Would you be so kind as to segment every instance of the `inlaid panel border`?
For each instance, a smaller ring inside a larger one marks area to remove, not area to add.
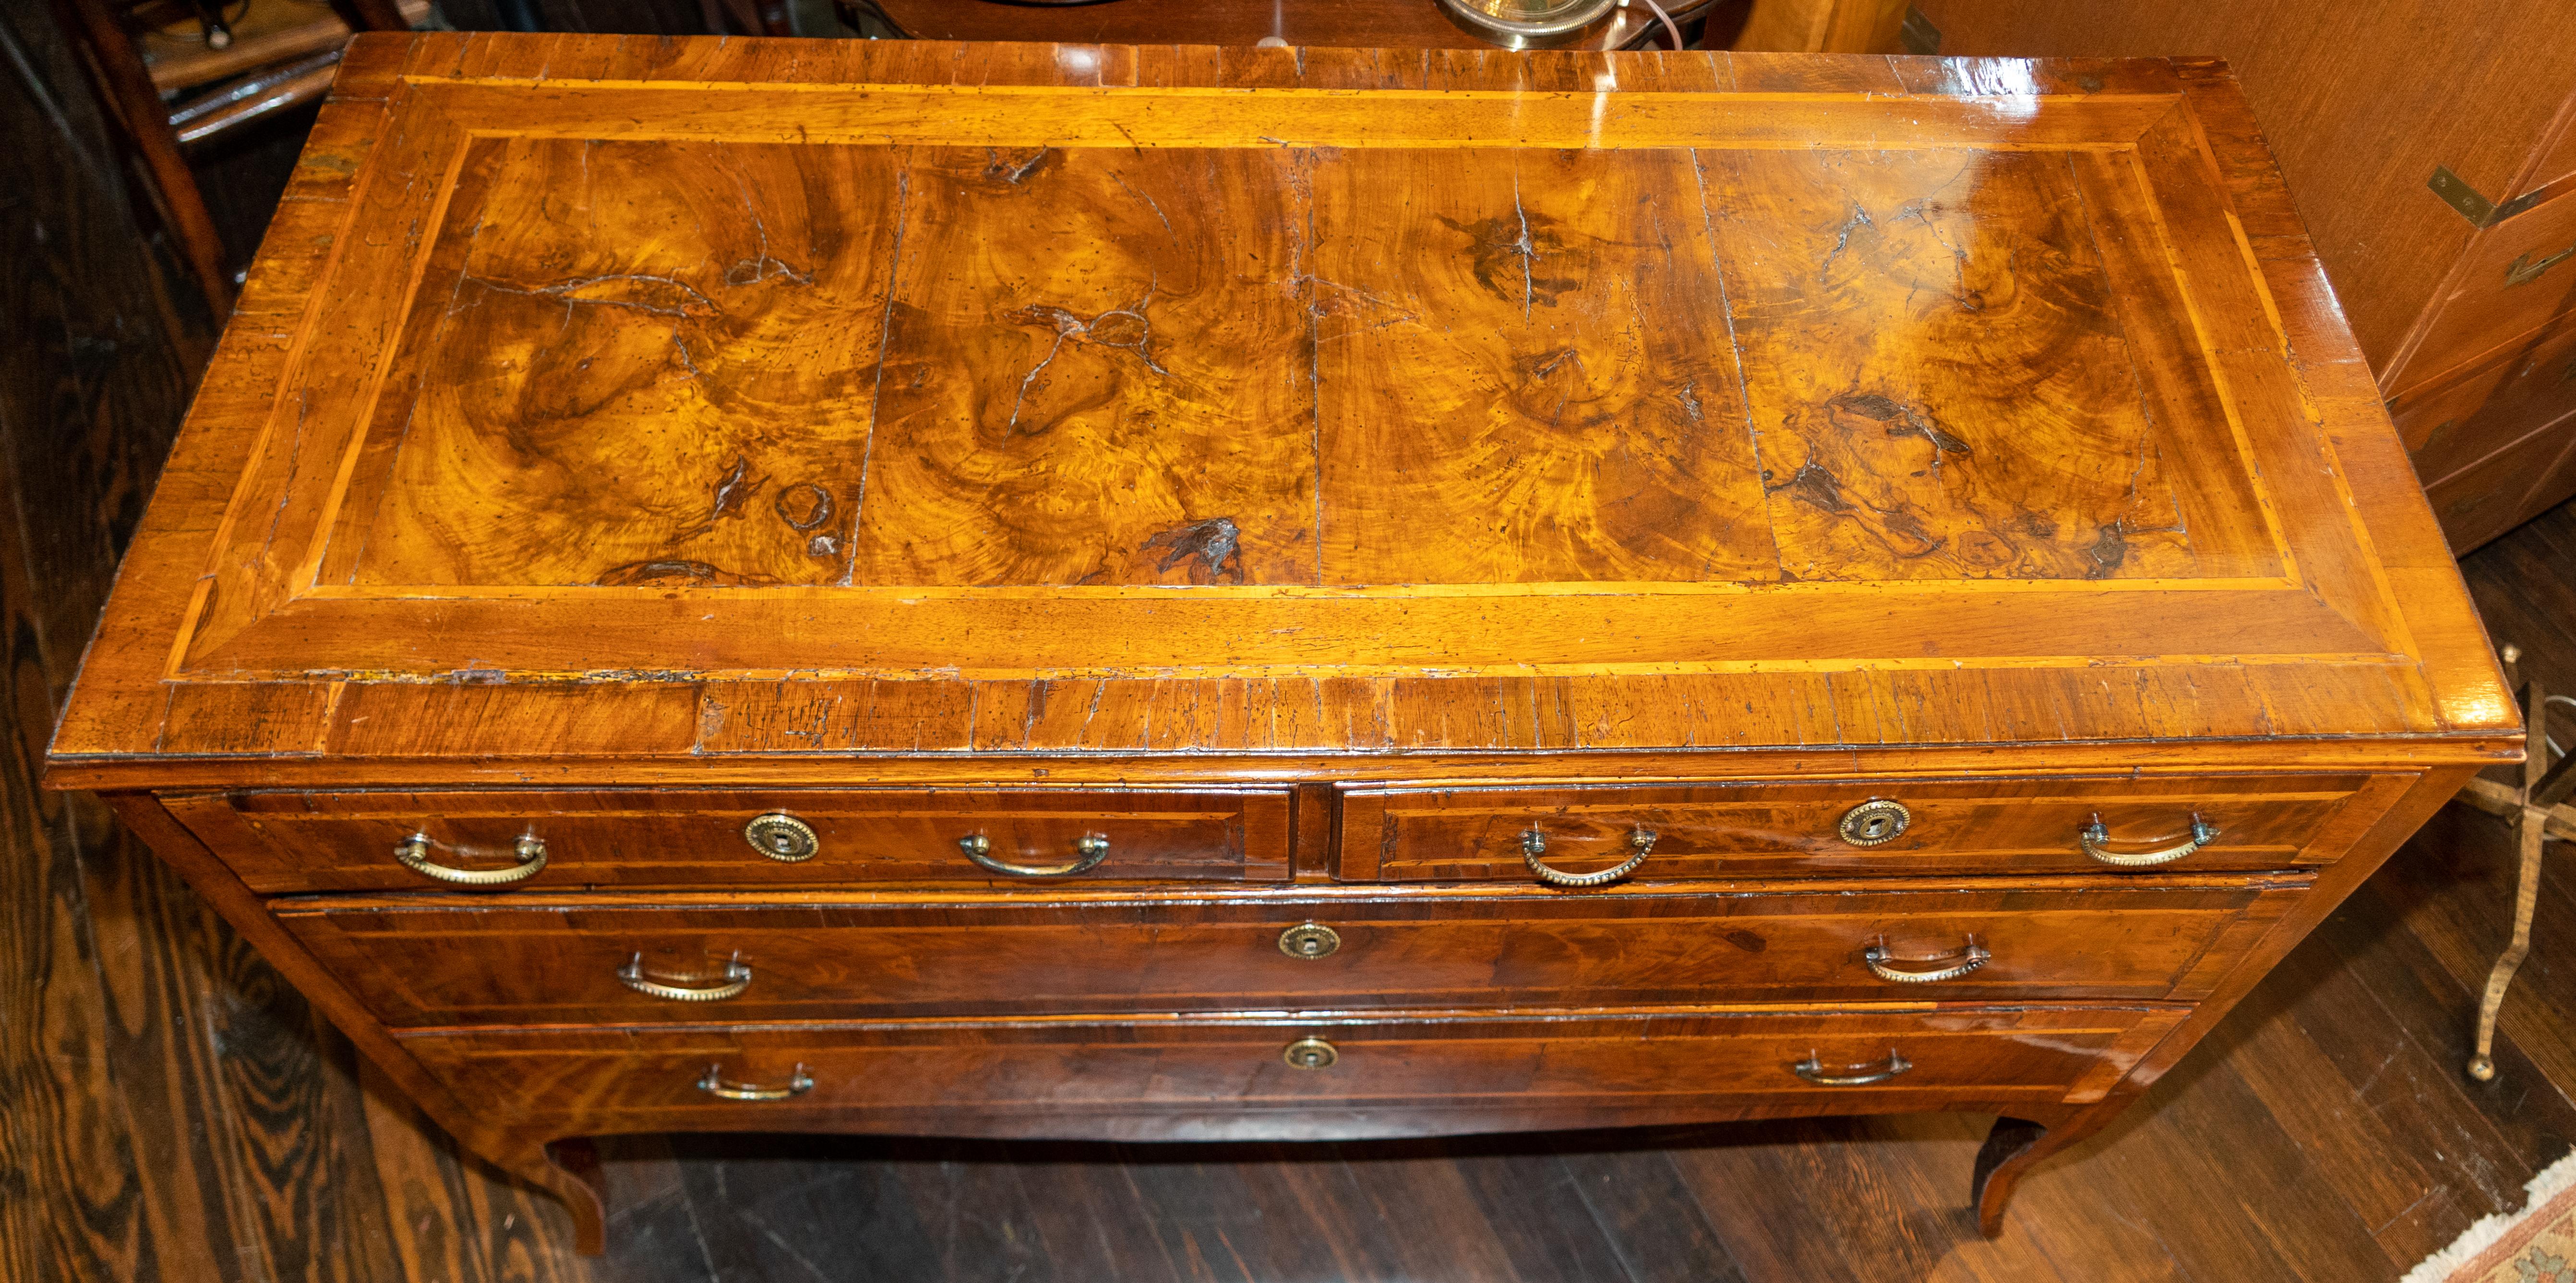
[[[309,661],[284,653],[325,625],[321,610],[363,610],[367,626],[351,628],[338,672],[399,674],[492,664],[518,671],[560,674],[594,667],[600,641],[619,632],[672,644],[639,646],[626,668],[754,673],[787,667],[699,633],[741,630],[740,620],[712,619],[719,629],[694,630],[683,619],[659,620],[642,630],[561,630],[549,616],[570,608],[594,616],[637,605],[658,618],[670,589],[315,585],[338,503],[366,451],[366,433],[343,441],[335,473],[308,468],[333,456],[305,434],[366,421],[372,407],[405,403],[420,326],[403,326],[386,336],[384,316],[405,314],[442,249],[435,233],[458,194],[473,140],[544,132],[545,103],[559,102],[567,120],[593,119],[600,109],[589,97],[634,89],[633,83],[549,84],[549,98],[530,106],[481,84],[411,77],[401,80],[396,99],[417,98],[398,112],[394,148],[378,148],[357,206],[388,205],[376,217],[414,229],[405,245],[353,245],[325,275],[310,329],[372,369],[373,379],[335,383],[336,362],[306,351],[238,491],[219,564],[193,610],[193,643],[173,657],[172,677],[241,677],[309,671]],[[1787,615],[1807,616],[1817,603],[1768,598],[1788,585],[1655,583],[1427,587],[939,588],[887,587],[681,589],[717,613],[798,611],[845,644],[794,668],[875,677],[946,671],[967,675],[1083,676],[1142,670],[1173,674],[1344,669],[1360,674],[1399,670],[1419,661],[1395,647],[1330,662],[1286,648],[1211,667],[1175,653],[1103,656],[1057,646],[1015,662],[942,652],[897,659],[855,655],[846,639],[890,636],[927,603],[956,601],[960,611],[1022,613],[1041,602],[1065,601],[1087,617],[1048,640],[1097,636],[1121,626],[1110,603],[1136,602],[1136,609],[1206,618],[1217,602],[1243,599],[1239,619],[1213,624],[1221,631],[1277,629],[1275,604],[1302,598],[1425,600],[1432,615],[1409,625],[1420,635],[1446,628],[1442,599],[1478,599],[1475,617],[1489,619],[1498,599],[1704,594],[1725,601],[1728,634],[1743,640],[1813,633],[1817,619],[1793,629]],[[2277,580],[1935,581],[1901,587],[1969,598],[2004,598],[2027,591],[2242,593],[2215,607],[2237,621],[2226,640],[2143,636],[2117,622],[2145,612],[2072,610],[2068,630],[2088,643],[2029,652],[1943,649],[1953,663],[2099,660],[2265,653],[2385,658],[2406,649],[2370,623],[2386,623],[2394,611],[2315,610],[2266,493],[2257,499],[2288,574]],[[2201,158],[2174,95],[1907,100],[1901,113],[1880,97],[1853,95],[1820,101],[1827,125],[1782,126],[1811,145],[1891,143],[1860,125],[1880,119],[1945,120],[1913,141],[1959,143],[1958,130],[1976,127],[2008,146],[2100,150],[2127,157],[2161,198],[2190,194],[2193,182],[2157,177],[2137,153],[2141,140],[2183,134],[2183,143],[2167,145],[2171,166],[2190,166]],[[1537,98],[1514,131],[1469,145],[1528,146],[1533,140],[1666,146],[1677,140],[1710,145],[1760,144],[1786,103],[1815,102],[1818,96],[1787,94],[1632,94],[1673,111],[1610,113],[1590,109],[1631,95],[1569,94]],[[1613,635],[1598,651],[1531,649],[1527,640],[1545,635],[1530,609],[1507,647],[1449,657],[1460,672],[1741,671],[1764,665],[1847,667],[1853,660],[1782,658],[1788,651],[1760,646],[1635,660],[1631,640]],[[804,141],[889,141],[902,136],[892,125],[909,120],[918,131],[955,130],[955,120],[922,121],[926,103],[1009,101],[1023,107],[1033,90],[803,86],[792,91],[800,108],[839,95],[856,115],[847,135],[806,129]],[[1171,132],[1122,139],[1114,128],[1083,145],[1202,145],[1213,136],[1240,139],[1241,115],[1269,99],[1232,90],[1087,90],[1084,101],[1109,104],[1137,96],[1177,106],[1172,116],[1214,113],[1218,124],[1160,120]],[[1304,91],[1298,103],[1353,105],[1373,145],[1420,146],[1457,118],[1451,93]],[[702,140],[793,140],[794,132],[755,130],[719,111],[667,135]],[[2159,225],[2187,298],[2246,284],[2188,263]],[[2259,488],[2264,470],[2252,464],[2248,420],[2281,420],[2240,406],[2249,393],[2232,388],[2219,398]],[[930,629],[945,638],[977,636],[1014,649],[1029,635],[955,616]],[[469,636],[476,655],[445,665],[421,652],[425,640]],[[459,125],[459,110],[488,112],[505,103],[515,108],[511,131]],[[277,488],[285,492],[264,529],[243,518],[245,505]],[[2199,336],[2213,376],[2224,381],[2227,350],[2205,324]],[[1845,634],[1859,656],[1891,654],[1888,634]],[[499,644],[511,633],[561,642],[578,636],[587,658],[561,646]],[[622,127],[660,137],[652,111],[627,111]],[[1428,116],[1400,130],[1383,124],[1391,103]],[[1896,585],[1882,580],[1799,589],[1880,593]],[[645,105],[682,111],[680,96],[654,92]],[[741,86],[747,104],[780,96],[767,86]],[[1040,141],[1086,128],[1050,120]],[[409,174],[442,173],[425,194]],[[2038,125],[2054,118],[2083,126],[2054,132]],[[2244,627],[2250,621],[2277,626],[2268,638]],[[1406,625],[1362,611],[1373,627]],[[1165,639],[1209,634],[1166,628]],[[386,217],[409,203],[412,219]],[[656,660],[655,653],[687,655],[684,661]],[[1135,134],[1113,114],[1098,116]],[[2233,266],[2241,279],[2251,256]]]
[[[1727,751],[1729,774],[1801,773],[1814,746],[1890,746],[1847,760],[1877,770],[2062,769],[2106,754],[2069,739],[2190,738],[2190,767],[2272,761],[2274,736],[2349,737],[2337,760],[2469,761],[2506,751],[2515,718],[2440,538],[2249,112],[2224,66],[2211,60],[1813,59],[1779,54],[1485,55],[1448,51],[618,40],[423,34],[358,38],[296,171],[138,538],[56,744],[55,784],[103,788],[164,783],[352,781],[324,752],[386,782],[534,779],[509,756],[536,726],[561,728],[548,778],[598,782],[995,778],[965,754],[1035,755],[1035,779],[1245,779],[1348,766],[1369,779],[1407,779],[1409,754],[1436,753],[1463,778],[1523,778],[1564,749],[1599,751],[1582,770],[1625,778],[1673,778],[1690,752]],[[421,80],[487,75],[624,77],[672,83],[782,76],[831,81],[1585,91],[1618,76],[1625,92],[1835,91],[1899,97],[2127,92],[2187,96],[2189,146],[2216,182],[2258,317],[2245,352],[2292,355],[2267,384],[2310,436],[2285,474],[2295,520],[2329,514],[2411,644],[2344,662],[2242,654],[2202,664],[2131,655],[2062,666],[1941,667],[1938,659],[1833,670],[1631,678],[1535,675],[1215,678],[735,678],[623,671],[610,683],[464,667],[428,675],[332,673],[274,681],[222,665],[193,674],[180,662],[217,583],[197,570],[220,532],[207,519],[249,483],[253,429],[284,401],[323,276],[339,264],[375,153],[406,144],[387,109]],[[1091,751],[1189,755],[1084,764]],[[854,777],[851,752],[875,763]]]

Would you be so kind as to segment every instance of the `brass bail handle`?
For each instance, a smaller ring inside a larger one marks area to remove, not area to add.
[[[1101,864],[1110,853],[1110,838],[1097,834],[1087,834],[1075,842],[1076,858],[1067,862],[1048,865],[1024,865],[1007,862],[992,856],[990,839],[982,834],[972,834],[957,840],[961,850],[974,863],[993,872],[1020,877],[1064,876],[1085,872]]]
[[[415,832],[396,845],[395,858],[403,866],[430,878],[454,885],[473,887],[492,887],[509,885],[533,877],[546,866],[547,847],[542,839],[532,834],[520,836],[515,843],[515,851],[520,863],[509,868],[486,870],[462,869],[438,863],[428,857],[434,842],[423,832]]]
[[[1993,956],[1970,935],[1962,949],[1926,958],[1899,958],[1888,951],[1883,936],[1863,953],[1863,961],[1870,971],[1881,979],[1898,983],[1934,983],[1958,979],[1977,971]],[[1946,964],[1920,970],[1891,965],[1898,962]]]
[[[1891,1080],[1909,1071],[1914,1066],[1893,1048],[1882,1061],[1829,1068],[1821,1063],[1818,1053],[1811,1049],[1807,1058],[1790,1066],[1792,1072],[1805,1081],[1821,1086],[1834,1087],[1852,1087],[1873,1085]]]
[[[722,1077],[720,1064],[711,1064],[696,1085],[700,1091],[728,1100],[743,1101],[776,1101],[788,1099],[811,1090],[816,1084],[800,1062],[794,1068],[788,1082],[780,1087],[729,1081]]]
[[[634,991],[665,1000],[683,1002],[710,1002],[734,998],[746,991],[752,979],[751,970],[739,961],[738,953],[727,962],[724,978],[716,983],[703,985],[674,984],[647,978],[643,972],[643,954],[638,950],[627,964],[615,973],[620,982]]]
[[[1522,834],[1522,851],[1525,864],[1540,881],[1555,886],[1570,888],[1588,888],[1616,881],[1634,872],[1649,856],[1658,836],[1656,832],[1641,825],[1632,831],[1629,842],[1633,852],[1625,861],[1611,868],[1585,874],[1566,873],[1549,865],[1542,858],[1548,848],[1545,835],[1534,827]]]
[[[2185,841],[2153,850],[2129,853],[2115,852],[2106,848],[2110,839],[2105,825],[2097,814],[2078,836],[2079,846],[2085,855],[2101,863],[2117,867],[2149,867],[2169,863],[2191,855],[2220,836],[2219,830],[2205,821],[2197,812],[2190,816],[2191,837]]]

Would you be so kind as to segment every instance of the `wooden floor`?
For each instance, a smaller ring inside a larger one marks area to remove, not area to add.
[[[36,5],[0,8],[0,139],[0,326],[0,675],[7,682],[0,818],[0,1279],[659,1280],[1893,1280],[2391,1280],[2480,1215],[2520,1205],[2520,1185],[2576,1138],[2576,880],[2552,864],[2534,953],[2505,1012],[2498,1081],[2478,1087],[2461,1074],[2473,993],[2503,932],[2510,855],[2501,823],[2453,809],[2410,846],[2119,1125],[2026,1183],[2000,1241],[1975,1238],[1963,1202],[1983,1118],[1940,1117],[1390,1145],[1164,1148],[766,1138],[626,1139],[609,1147],[618,1214],[606,1260],[577,1260],[556,1207],[452,1151],[232,935],[88,800],[37,795],[31,782],[50,724],[211,332],[172,290],[168,259],[139,227],[103,136]],[[2519,642],[2554,689],[2576,689],[2576,509],[2562,509],[2470,558],[2471,579],[2497,637]]]

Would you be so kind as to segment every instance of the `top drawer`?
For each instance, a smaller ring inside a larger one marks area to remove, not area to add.
[[[1089,881],[1269,881],[1290,877],[1288,795],[1282,790],[887,790],[824,791],[627,790],[578,792],[260,792],[168,798],[172,812],[258,892],[268,893],[443,887],[741,885],[893,881],[1006,883],[1079,877]]]
[[[1625,878],[1652,879],[1840,873],[1959,873],[2280,869],[2329,861],[2342,853],[2403,784],[2346,776],[2226,776],[2177,779],[1895,780],[1694,785],[1354,790],[1345,796],[1337,875],[1347,880],[1534,880],[1595,886],[1635,859]]]

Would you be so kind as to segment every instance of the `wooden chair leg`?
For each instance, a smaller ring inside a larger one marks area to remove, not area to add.
[[[2521,852],[2513,928],[2510,940],[2492,968],[2479,1007],[2474,1053],[2465,1070],[2477,1082],[2491,1081],[2496,1073],[2492,1059],[2493,1036],[2501,1005],[2511,981],[2530,948],[2548,813],[2540,808],[2525,806],[2515,823]]]
[[[222,241],[135,44],[101,0],[55,0],[55,11],[65,34],[78,48],[107,117],[141,159],[150,179],[148,197],[178,244],[186,264],[218,320],[230,314],[234,293]]]

